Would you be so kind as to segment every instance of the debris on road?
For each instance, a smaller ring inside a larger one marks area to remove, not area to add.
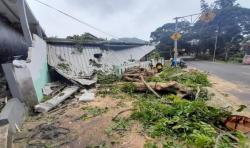
[[[57,95],[51,99],[43,103],[41,103],[35,106],[35,111],[40,113],[44,113],[49,111],[55,107],[68,98],[78,90],[80,88],[77,86],[69,86],[67,87],[61,92]]]

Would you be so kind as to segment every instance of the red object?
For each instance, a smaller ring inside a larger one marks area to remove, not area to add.
[[[244,116],[232,115],[232,116],[228,118],[225,122],[225,126],[229,129],[231,130],[235,130],[240,131],[246,134],[249,133],[250,133],[250,118]]]

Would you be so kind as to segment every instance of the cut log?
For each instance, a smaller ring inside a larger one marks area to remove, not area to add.
[[[124,75],[123,80],[130,82],[140,82],[142,81],[138,78],[133,78],[126,76],[125,77]]]
[[[135,68],[132,68],[128,70],[123,74],[123,78],[122,79],[129,82],[140,82],[141,80],[140,76],[142,76],[146,79],[153,76],[154,74],[153,72],[146,70],[148,69],[137,67],[133,67]]]
[[[78,90],[80,88],[77,86],[70,86],[68,87],[67,87],[60,93],[51,99],[43,103],[41,103],[35,106],[35,111],[40,113],[44,113],[49,111],[54,108],[62,102],[68,98]]]
[[[190,90],[182,85],[175,81],[172,81],[164,83],[156,82],[148,82],[147,85],[151,87],[154,91],[159,92],[175,92],[179,94],[186,94],[191,91]],[[135,91],[140,92],[144,92],[148,91],[148,88],[144,83],[140,82],[132,82],[132,83],[135,87]],[[122,82],[117,84],[120,88],[121,87],[126,84]]]

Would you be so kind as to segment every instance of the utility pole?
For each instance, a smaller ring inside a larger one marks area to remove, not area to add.
[[[178,21],[179,19],[190,18],[191,19],[191,23],[195,23],[198,19],[200,17],[201,13],[195,13],[197,14],[193,14],[179,17],[174,18],[175,22],[175,33],[178,33]],[[176,59],[178,56],[178,39],[175,39],[174,42],[174,58]],[[194,16],[198,16],[197,17],[194,21],[193,19]]]
[[[215,62],[216,52],[217,50],[218,38],[220,30],[220,27],[218,26],[217,32],[215,40],[214,52],[213,57],[213,62]]]
[[[174,43],[174,58],[177,59],[178,55],[178,40],[175,40]],[[175,33],[179,32],[178,31],[178,19],[176,16],[175,21],[176,19],[175,28]]]

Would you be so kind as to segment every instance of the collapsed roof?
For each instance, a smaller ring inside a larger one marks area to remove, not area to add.
[[[113,71],[115,67],[121,67],[133,63],[140,61],[143,57],[151,52],[155,47],[151,45],[143,44],[115,43],[109,42],[111,43],[104,42],[94,43],[90,43],[78,45],[69,40],[48,40],[48,64],[56,70],[60,74],[66,78],[70,80],[78,83],[82,85],[89,85],[93,84],[97,81],[94,76],[95,72],[99,70],[107,72]]]

